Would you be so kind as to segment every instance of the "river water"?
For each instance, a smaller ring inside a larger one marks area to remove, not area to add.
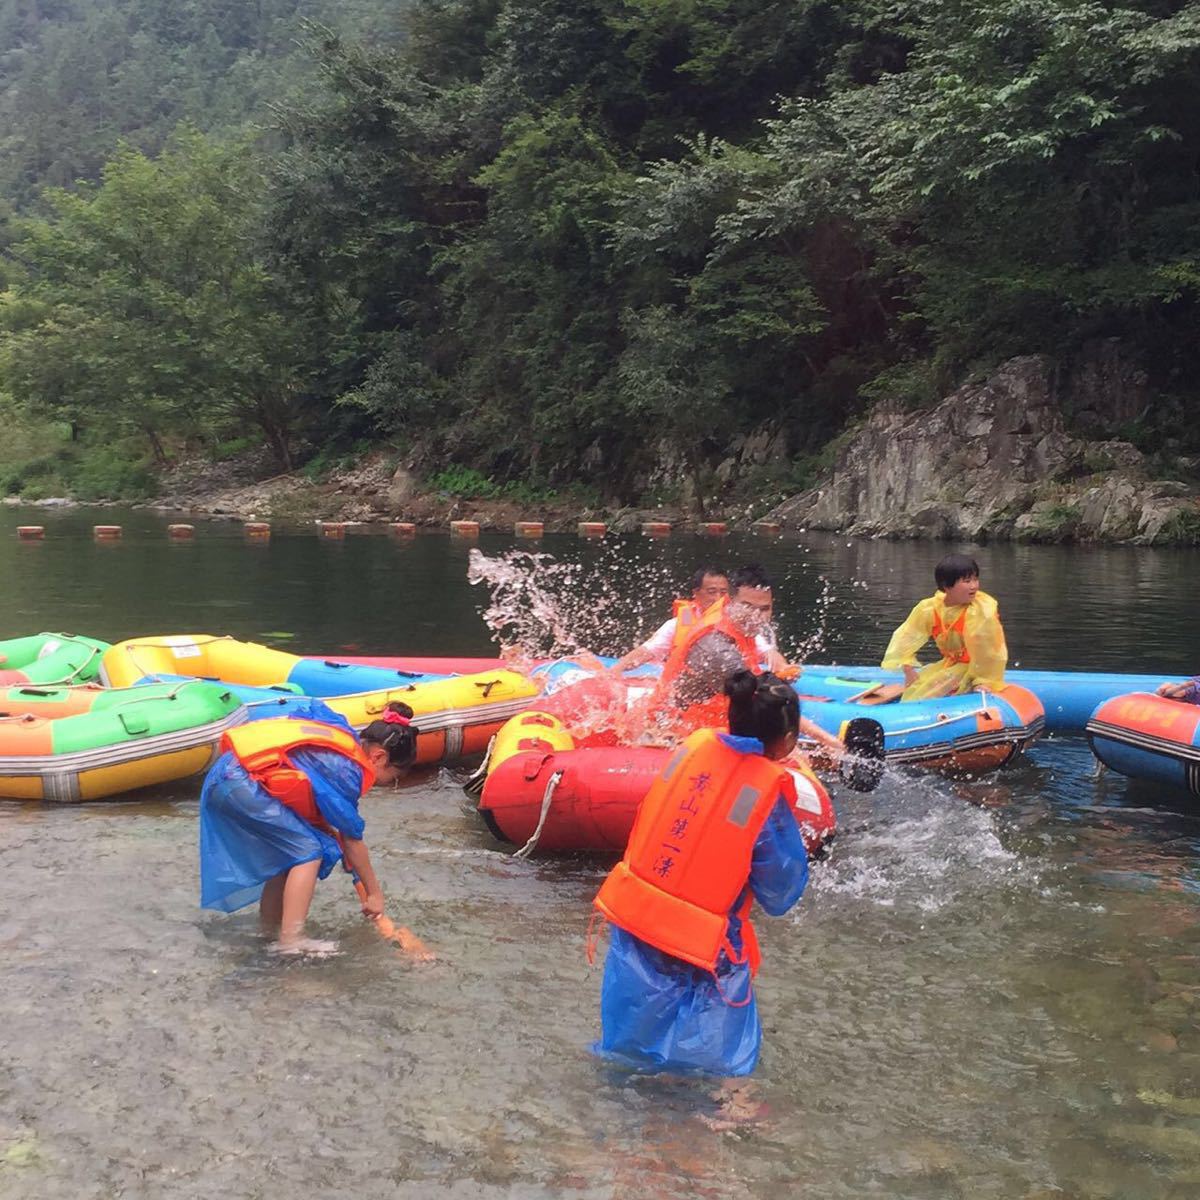
[[[872,797],[840,796],[841,836],[798,907],[785,919],[762,919],[764,1052],[753,1087],[758,1119],[732,1131],[714,1131],[712,1088],[695,1081],[631,1077],[599,1065],[586,1050],[597,1031],[599,975],[582,954],[589,904],[605,866],[590,860],[516,862],[491,840],[462,797],[460,769],[427,774],[364,800],[368,836],[392,911],[438,949],[435,965],[404,962],[360,922],[350,889],[335,878],[319,888],[310,930],[342,941],[340,958],[282,964],[265,954],[251,911],[224,917],[197,908],[196,780],[122,801],[72,807],[0,805],[0,936],[4,1005],[0,1050],[0,1197],[506,1197],[635,1198],[848,1197],[1184,1200],[1200,1194],[1200,821],[1188,802],[1096,776],[1082,738],[1040,742],[1017,767],[975,782],[890,774]],[[323,543],[310,530],[278,531],[269,545],[244,544],[237,526],[199,522],[194,544],[168,544],[164,519],[148,513],[0,511],[0,637],[60,628],[108,639],[168,632],[225,632],[299,652],[488,654],[492,643],[478,613],[487,598],[466,582],[469,546],[432,533],[399,543],[379,534]],[[781,642],[823,661],[876,661],[891,629],[931,586],[931,564],[948,547],[799,536],[713,541],[545,538],[542,577],[598,650],[652,629],[678,580],[699,560],[760,560],[776,575]],[[1200,662],[1192,552],[992,546],[979,548],[984,586],[1001,600],[1013,661],[1027,667],[1189,672]],[[93,544],[91,523],[124,522],[121,544]],[[45,523],[45,543],[17,544],[16,523]],[[515,549],[512,539],[485,535],[479,545],[490,556]]]

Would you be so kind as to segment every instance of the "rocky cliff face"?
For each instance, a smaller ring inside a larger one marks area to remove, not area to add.
[[[1116,419],[1135,419],[1144,400],[1144,378],[1102,361],[1085,366],[1063,383],[1050,360],[1030,355],[1008,361],[985,382],[961,387],[933,409],[915,412],[883,405],[843,444],[826,484],[783,503],[770,515],[790,526],[844,531],[864,535],[911,537],[996,537],[1054,541],[1096,539],[1150,543],[1197,540],[1200,535],[1200,501],[1193,486],[1176,480],[1153,479],[1146,457],[1129,443],[1115,440],[1085,440],[1068,431],[1062,413],[1086,414],[1085,428],[1111,426]]]

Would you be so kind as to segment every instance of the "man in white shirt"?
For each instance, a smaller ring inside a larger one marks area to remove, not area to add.
[[[665,622],[647,640],[623,657],[611,670],[617,674],[649,662],[665,662],[675,642],[681,620],[690,625],[714,602],[730,594],[729,578],[722,569],[705,564],[695,571],[691,580],[691,602],[676,601],[676,615]],[[760,654],[762,668],[775,671],[787,664],[776,648],[774,628],[767,624],[755,636],[755,642]]]

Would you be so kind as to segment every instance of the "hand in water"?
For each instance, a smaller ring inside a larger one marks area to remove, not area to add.
[[[361,899],[361,910],[365,918],[375,921],[383,916],[383,898],[382,893],[368,893]]]

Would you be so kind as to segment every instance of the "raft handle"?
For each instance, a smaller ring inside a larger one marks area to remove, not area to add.
[[[150,729],[150,723],[144,715],[125,712],[120,712],[119,718],[127,733],[134,736],[148,733]]]

